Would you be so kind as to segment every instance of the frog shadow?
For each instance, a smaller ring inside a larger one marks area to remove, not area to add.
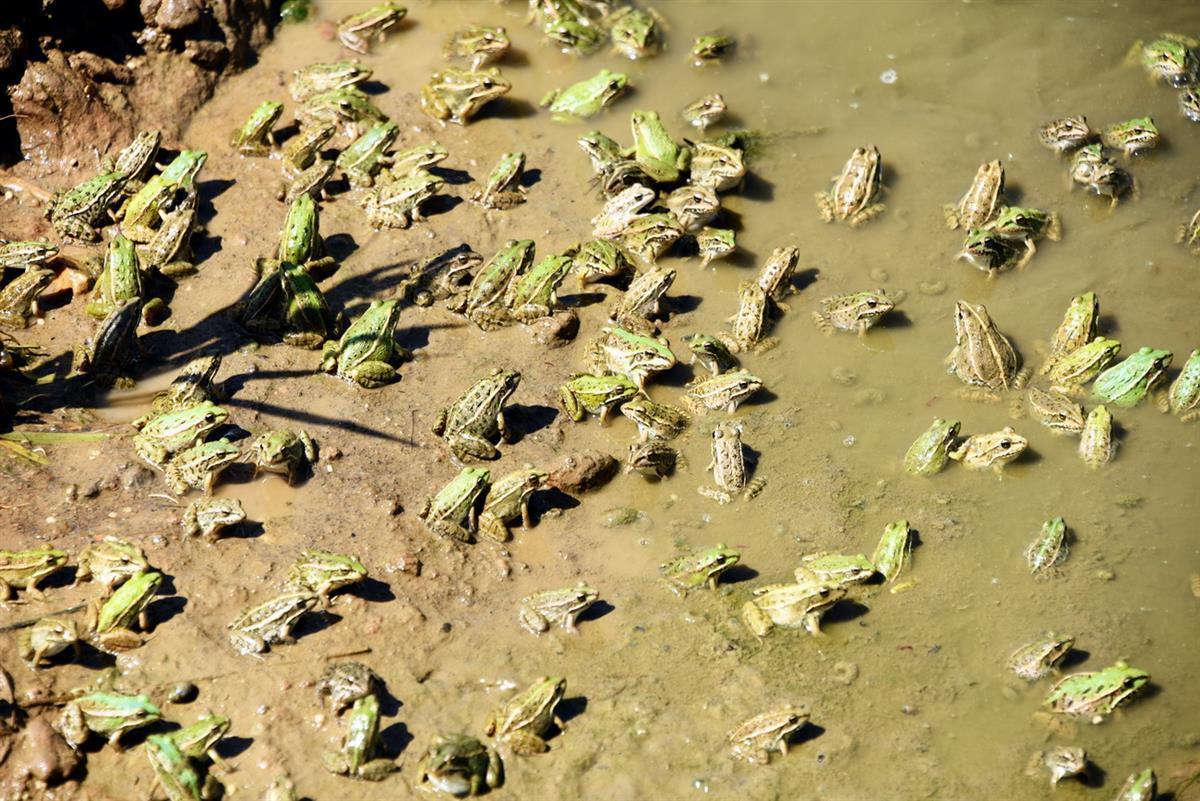
[[[610,297],[606,293],[598,292],[581,291],[572,294],[560,295],[559,300],[561,305],[566,308],[582,308],[604,302]]]
[[[574,497],[554,487],[544,487],[541,491],[535,493],[530,500],[530,511],[532,523],[536,526],[544,514],[554,509],[568,510],[580,506],[580,501]]]
[[[800,293],[815,283],[819,279],[821,272],[819,268],[815,267],[802,269],[794,272],[790,284],[794,293]]]
[[[359,249],[359,245],[352,235],[348,233],[343,232],[328,236],[323,238],[326,252],[339,262],[343,262]]]
[[[1109,315],[1101,314],[1097,321],[1097,334],[1110,337],[1120,333],[1120,327],[1118,319],[1115,315]]]
[[[869,607],[857,600],[845,598],[838,602],[826,612],[822,620],[823,627],[827,624],[845,623],[861,617],[869,612]]]
[[[586,710],[589,702],[585,696],[573,696],[571,697],[564,697],[558,704],[555,709],[557,716],[564,724],[568,724],[573,719],[583,714]],[[563,732],[562,729],[556,726],[551,730],[554,737]]]
[[[246,520],[240,523],[223,528],[220,533],[220,539],[251,539],[260,537],[265,534],[265,528],[263,522]]]
[[[189,601],[184,596],[172,595],[164,598],[160,597],[147,608],[153,624],[153,630],[157,631],[159,627],[169,622],[174,618],[182,614]]]
[[[1014,462],[1027,466],[1035,465],[1044,460],[1044,458],[1040,453],[1030,446],[1026,448]]]
[[[464,202],[464,198],[455,195],[437,194],[424,203],[422,207],[424,217],[429,218],[448,213],[456,207]]]
[[[71,661],[68,657],[59,662],[53,664],[64,664],[68,661],[90,670],[107,670],[116,666],[116,655],[108,653],[97,648],[84,640],[80,640],[80,648],[78,657]],[[65,656],[60,654],[54,658],[59,659]]]
[[[301,616],[291,632],[296,642],[309,635],[316,634],[328,628],[341,621],[343,617],[329,610],[322,610],[318,608]]]
[[[386,682],[381,676],[378,680],[378,689],[376,694],[380,704],[379,709],[381,717],[393,717],[399,714],[404,703],[389,690]]]
[[[745,228],[742,215],[726,207],[721,207],[716,215],[710,223],[711,227],[730,229],[736,232],[743,231]]]
[[[771,202],[775,196],[775,185],[755,172],[748,172],[743,180],[739,194],[749,200],[757,202]]]
[[[419,350],[428,347],[431,331],[445,329],[455,329],[466,328],[465,324],[456,322],[431,325],[423,325],[398,328],[395,333],[395,338],[398,344],[411,351]]]
[[[729,265],[742,269],[749,269],[755,267],[759,262],[758,252],[739,247],[734,252],[720,260]],[[710,267],[715,266],[711,262]]]
[[[663,297],[662,302],[663,307],[669,311],[671,315],[686,314],[694,311],[703,303],[703,298],[698,295],[681,294],[679,295],[668,295]]]
[[[518,184],[525,189],[533,186],[540,182],[542,177],[542,170],[538,168],[535,168],[524,171]]]
[[[527,436],[551,425],[558,416],[559,412],[555,407],[537,404],[510,404],[505,407],[505,418],[508,423],[512,437],[509,444],[516,444],[520,442]]]
[[[237,182],[231,179],[214,179],[197,182],[198,197],[197,216],[201,223],[207,223],[214,218],[216,211],[212,201],[233,187]]]
[[[902,310],[894,309],[878,319],[876,327],[883,329],[900,329],[911,328],[913,325],[913,320]]]
[[[1091,653],[1083,649],[1072,647],[1067,653],[1059,665],[1059,668],[1064,671],[1082,664],[1090,658]]]
[[[381,81],[372,79],[359,82],[356,86],[369,96],[378,96],[384,94],[389,91],[389,86]]]
[[[511,98],[506,96],[490,101],[474,116],[474,120],[495,119],[521,119],[535,116],[538,112],[538,108],[528,101],[516,98]]]
[[[737,584],[753,580],[757,578],[761,575],[758,571],[746,565],[738,563],[721,573],[721,584]]]
[[[254,738],[238,736],[224,736],[217,744],[215,748],[216,752],[224,759],[228,759],[236,757],[247,751],[254,742]]]
[[[397,758],[407,749],[414,739],[404,722],[397,721],[381,731],[379,735],[383,753],[388,758]]]
[[[356,597],[367,602],[381,603],[396,600],[396,596],[388,583],[369,577],[345,589],[343,594]]]
[[[1090,759],[1088,759],[1083,772],[1077,778],[1080,784],[1086,787],[1094,789],[1102,787],[1106,784],[1107,773],[1104,769]]]
[[[343,310],[348,318],[353,318],[368,306],[371,300],[377,299],[396,286],[400,279],[409,274],[412,264],[406,261],[396,261],[379,265],[364,273],[352,276],[346,275],[334,285],[324,290],[324,294],[331,308]]]
[[[475,180],[468,171],[458,169],[438,166],[432,167],[428,170],[432,175],[442,178],[445,183],[451,185],[466,185],[474,182]]]
[[[693,366],[683,361],[679,361],[667,371],[654,375],[654,384],[675,388],[683,388],[696,377],[697,373]]]
[[[616,610],[614,606],[603,600],[599,600],[594,603],[577,617],[577,622],[593,621],[601,618]]]
[[[742,402],[741,406],[752,407],[756,407],[768,404],[779,399],[778,395],[765,387],[761,387],[758,391]]]

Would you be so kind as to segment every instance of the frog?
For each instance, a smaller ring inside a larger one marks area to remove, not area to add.
[[[1068,635],[1059,635],[1052,632],[1023,645],[1011,654],[1007,662],[1008,668],[1021,679],[1032,682],[1053,674],[1059,665],[1071,651],[1075,643],[1075,637]]]
[[[691,360],[693,364],[698,362],[714,376],[718,376],[737,367],[739,362],[727,346],[719,338],[703,333],[694,333],[683,338],[692,354]]]
[[[10,241],[0,245],[0,276],[5,269],[25,270],[32,266],[42,267],[57,257],[60,250],[58,246],[52,243],[40,240],[26,240],[24,241]]]
[[[967,384],[984,387],[989,390],[1018,389],[1024,384],[1026,376],[1018,370],[1018,358],[1009,340],[999,332],[983,304],[971,304],[960,299],[956,303],[954,316],[956,345],[947,357],[948,371]]]
[[[336,161],[337,166],[341,168],[352,188],[368,188],[374,184],[376,175],[391,159],[385,154],[399,134],[399,126],[389,121],[378,121],[339,154]]]
[[[352,86],[369,80],[373,74],[372,68],[355,59],[347,59],[334,62],[321,62],[309,64],[294,71],[288,84],[289,93],[296,102],[303,103],[315,95]],[[303,129],[299,135],[305,135]]]
[[[1176,34],[1167,33],[1141,47],[1141,42],[1135,43],[1132,53],[1140,50],[1141,63],[1151,75],[1166,82],[1170,85],[1179,88],[1195,82],[1197,78],[1198,66],[1194,50],[1196,46],[1196,40]]]
[[[248,447],[256,472],[263,471],[287,476],[289,486],[318,459],[317,443],[303,430],[273,429],[264,432],[255,438]]]
[[[637,269],[630,254],[617,242],[597,238],[573,246],[564,253],[572,258],[574,269],[580,289],[595,282],[618,280],[632,274],[636,275]]]
[[[535,246],[533,240],[514,240],[510,239],[486,262],[476,272],[466,292],[452,297],[447,306],[453,310],[462,312],[477,325],[486,330],[497,322],[505,319],[505,299],[510,287],[519,275],[523,274],[532,266],[535,253]]]
[[[335,715],[339,716],[358,700],[377,693],[382,684],[380,677],[370,667],[358,662],[349,661],[331,664],[326,667],[316,685],[318,698],[328,697],[330,705]]]
[[[406,229],[414,222],[423,221],[422,206],[437,194],[444,182],[441,177],[420,170],[411,174],[379,186],[364,195],[361,205],[369,224],[375,228],[395,228]]]
[[[186,192],[177,205],[169,211],[162,213],[161,224],[148,243],[137,248],[138,257],[148,270],[153,270],[170,278],[178,278],[195,273],[197,269],[191,247],[192,235],[204,228],[198,221],[197,192]],[[148,303],[144,313],[148,310],[153,311]]]
[[[825,613],[845,597],[846,591],[844,587],[834,587],[808,581],[794,584],[779,584],[763,586],[754,590],[754,597],[742,606],[742,619],[747,628],[760,639],[768,635],[775,627],[788,628],[803,628],[813,637],[823,636],[820,627],[820,620]]]
[[[641,9],[630,6],[625,6],[612,13],[606,20],[615,53],[633,60],[643,59],[657,55],[662,50],[664,20],[654,9]]]
[[[764,337],[764,332],[768,325],[768,298],[763,289],[755,282],[746,281],[739,285],[739,304],[737,312],[725,322],[732,323],[732,330],[728,332],[721,332],[716,335],[732,353],[752,352],[762,353],[777,345],[777,339]]]
[[[1193,215],[1188,222],[1180,224],[1176,233],[1176,241],[1184,245],[1189,248],[1193,255],[1200,255],[1200,209]]]
[[[699,142],[692,145],[693,155],[690,166],[690,180],[692,184],[709,188],[718,193],[728,191],[742,185],[747,172],[742,151],[736,148],[709,142]]]
[[[324,753],[323,764],[330,772],[368,781],[381,781],[400,768],[395,761],[379,755],[383,749],[379,734],[379,700],[373,693],[356,700],[349,714],[346,734],[338,750]]]
[[[216,749],[221,740],[226,736],[231,726],[231,720],[227,717],[215,714],[210,711],[200,717],[193,723],[164,735],[174,744],[185,757],[198,760],[207,757],[213,762],[223,767],[228,767],[218,753]]]
[[[847,222],[852,227],[858,227],[882,213],[886,209],[883,204],[873,202],[880,191],[882,170],[880,153],[874,145],[856,148],[844,166],[841,174],[833,179],[833,186],[830,190],[817,193],[816,199],[822,221],[829,223],[835,219]]]
[[[739,405],[765,386],[761,379],[744,369],[740,369],[708,377],[698,378],[689,383],[683,398],[684,404],[694,413],[724,410],[731,414],[736,411]]]
[[[640,214],[641,210],[655,201],[657,196],[655,190],[636,182],[607,200],[601,210],[591,221],[593,228],[592,235],[601,239],[612,240],[620,238],[635,221],[647,215]]]
[[[240,500],[227,498],[217,498],[207,496],[192,501],[185,509],[180,522],[184,535],[190,537],[197,536],[202,537],[211,543],[216,541],[226,527],[235,526],[245,521],[247,516]]]
[[[96,733],[106,738],[109,745],[118,751],[125,750],[121,738],[129,732],[153,724],[162,718],[161,710],[145,695],[134,695],[105,691],[98,691],[85,694],[68,701],[60,711],[56,727],[68,744],[77,749],[85,743],[91,733]]]
[[[720,34],[706,34],[696,37],[689,51],[689,55],[694,65],[700,66],[721,61],[732,53],[736,45],[735,39],[731,36]]]
[[[381,182],[388,183],[421,173],[439,164],[449,156],[448,150],[435,140],[430,142],[413,146],[393,154],[391,167],[378,177]]]
[[[1060,241],[1062,234],[1061,222],[1057,213],[1033,208],[1016,206],[1003,206],[997,212],[996,216],[985,225],[984,229],[1024,246],[1028,250],[1030,258],[1036,250],[1036,240],[1044,237],[1052,241]]]
[[[1062,392],[1052,391],[1045,391],[1035,387],[1030,387],[1027,392],[1027,401],[1035,419],[1055,433],[1072,435],[1079,434],[1083,431],[1085,423],[1080,405]]]
[[[309,97],[297,111],[296,116],[302,128],[333,126],[347,138],[355,138],[361,131],[361,125],[366,122],[384,121],[388,118],[374,103],[369,95],[356,86],[352,85],[333,90],[322,92]]]
[[[1099,723],[1121,705],[1129,701],[1151,681],[1149,673],[1133,667],[1121,660],[1113,665],[1098,671],[1076,673],[1063,677],[1050,690],[1042,705],[1052,713],[1090,720],[1094,723]]]
[[[632,156],[644,172],[657,183],[673,183],[679,179],[680,173],[688,168],[691,158],[691,148],[678,145],[667,131],[658,113],[654,111],[638,110],[631,114],[631,125],[634,143],[634,147],[622,154],[626,156]]]
[[[504,27],[493,27],[478,25],[471,25],[465,28],[454,31],[443,46],[443,57],[449,60],[463,60],[469,64],[470,69],[476,70],[505,57],[511,46],[511,41]]]
[[[1187,119],[1194,123],[1200,123],[1200,91],[1195,87],[1189,87],[1180,90],[1178,97],[1178,105],[1181,112]]]
[[[1039,532],[1023,553],[1030,568],[1030,572],[1034,574],[1042,573],[1062,563],[1069,554],[1066,525],[1062,517],[1056,517],[1044,522]]]
[[[903,469],[910,475],[930,476],[941,472],[949,463],[949,454],[958,436],[961,424],[959,420],[935,418],[928,430],[915,440],[906,453],[903,462]]]
[[[485,746],[476,738],[463,734],[450,734],[436,737],[418,764],[417,785],[423,789],[444,792],[454,796],[475,796],[486,790],[499,787],[504,779],[501,760],[495,751]]]
[[[705,226],[695,233],[693,237],[699,254],[701,258],[701,267],[708,267],[713,260],[723,258],[732,254],[737,248],[735,230]]]
[[[961,250],[956,254],[955,259],[965,261],[986,273],[988,279],[992,279],[998,274],[1015,268],[1019,270],[1024,268],[1033,254],[1032,240],[1024,240],[1019,243],[993,230],[981,228],[971,228]]]
[[[199,489],[205,494],[210,494],[221,472],[241,457],[241,449],[226,438],[216,440],[198,443],[175,454],[165,466],[164,474],[167,484],[176,495],[185,495],[192,489]]]
[[[24,328],[28,326],[30,315],[41,317],[41,311],[38,305],[38,297],[56,275],[52,270],[37,266],[31,266],[11,281],[0,290],[0,326],[7,328]]]
[[[357,53],[368,54],[374,41],[383,41],[387,31],[403,20],[407,13],[407,8],[393,2],[384,2],[358,13],[351,14],[339,20],[336,31],[337,38],[342,45]]]
[[[489,174],[482,187],[472,195],[471,201],[487,209],[507,209],[525,202],[525,190],[521,184],[525,166],[525,154],[519,151],[502,154],[497,164]]]
[[[163,574],[157,571],[148,570],[131,577],[102,602],[95,598],[90,602],[88,612],[88,628],[92,633],[93,643],[102,650],[113,652],[138,647],[147,639],[143,632],[149,631],[149,617],[146,609],[154,600],[164,580]],[[135,624],[141,632],[133,629]]]
[[[790,736],[808,723],[810,716],[805,707],[786,705],[759,714],[752,717],[729,732],[727,738],[731,745],[731,753],[734,758],[755,765],[768,764],[774,751],[786,755]]]
[[[339,340],[324,342],[320,370],[336,374],[339,378],[369,389],[381,387],[397,379],[398,375],[392,363],[396,357],[406,358],[412,354],[395,342],[395,329],[400,311],[399,300],[375,300],[363,314],[347,328]]]
[[[812,313],[814,322],[823,333],[831,333],[836,330],[855,331],[861,338],[886,314],[894,309],[895,305],[882,288],[852,293],[830,296],[820,301],[820,311]]]
[[[211,775],[198,769],[195,763],[183,752],[169,735],[154,734],[147,737],[144,749],[163,795],[171,801],[205,801],[219,797],[221,792],[220,783]]]
[[[799,249],[793,245],[774,249],[756,276],[755,283],[765,293],[773,308],[786,310],[787,306],[782,300],[796,291],[793,281],[799,258]]]
[[[145,423],[133,440],[135,452],[150,466],[160,470],[165,468],[169,457],[194,445],[227,420],[229,411],[207,400],[157,416]]]
[[[625,158],[622,154],[622,149],[619,143],[599,130],[592,130],[579,137],[576,141],[578,145],[588,158],[595,175],[593,181],[613,171]]]
[[[282,339],[284,343],[300,348],[313,350],[321,348],[326,340],[337,336],[343,322],[341,314],[333,315],[323,294],[312,277],[303,265],[284,262],[281,268],[283,296],[285,303]]]
[[[825,552],[805,555],[801,560],[801,566],[794,571],[797,583],[809,582],[831,587],[841,587],[870,580],[877,572],[875,565],[862,554],[849,555]]]
[[[994,217],[1003,199],[1005,173],[1001,160],[995,159],[980,166],[971,185],[957,204],[948,204],[944,208],[947,227],[951,229],[964,228],[981,228]]]
[[[573,587],[538,592],[522,599],[519,614],[520,623],[527,631],[540,636],[556,624],[571,634],[578,633],[576,625],[577,618],[598,600],[598,592],[582,580]]]
[[[887,524],[878,544],[869,561],[873,568],[873,573],[878,573],[886,583],[894,583],[903,569],[911,553],[913,532],[907,520],[901,519]]]
[[[565,695],[567,683],[563,677],[543,676],[538,678],[525,690],[505,702],[492,713],[485,724],[484,732],[486,736],[493,737],[501,750],[524,756],[535,755],[550,750],[545,738],[552,724],[564,731],[566,725],[555,715],[555,709]]]
[[[1045,146],[1058,153],[1067,153],[1091,143],[1095,139],[1095,134],[1089,127],[1086,117],[1082,115],[1076,115],[1053,120],[1041,126],[1038,131],[1039,139]]]
[[[302,173],[315,165],[320,159],[321,151],[333,137],[337,130],[335,125],[310,125],[302,127],[296,136],[285,144],[281,152],[281,171],[285,183],[293,183]]]
[[[438,411],[432,430],[434,434],[445,439],[452,456],[460,462],[470,460],[490,460],[499,458],[500,452],[490,440],[498,436],[505,441],[509,441],[510,434],[502,409],[520,385],[521,373],[510,369],[496,368],[486,377],[478,381],[452,404]]]
[[[268,274],[277,268],[284,268],[288,265],[299,265],[309,275],[318,275],[337,264],[336,260],[326,254],[323,239],[320,234],[319,206],[311,195],[301,194],[290,203],[280,235],[280,240],[276,259],[258,259],[254,265],[260,276]]]
[[[165,389],[155,394],[151,402],[149,411],[131,422],[134,428],[140,430],[155,417],[205,402],[216,403],[223,399],[224,395],[214,381],[222,363],[222,355],[218,353],[210,353],[198,357],[188,362]]]
[[[1086,145],[1076,152],[1071,165],[1071,178],[1095,194],[1110,197],[1110,208],[1115,207],[1121,196],[1134,187],[1133,177],[1110,159],[1103,156],[1102,144]]]
[[[1050,783],[1053,788],[1063,779],[1082,776],[1086,778],[1088,759],[1085,750],[1079,747],[1055,746],[1042,753],[1042,761],[1050,775]]]
[[[231,137],[230,146],[242,156],[267,156],[277,144],[272,130],[283,113],[283,104],[277,101],[267,100],[261,103],[250,115],[240,128],[234,131]]]
[[[677,189],[666,196],[663,203],[686,232],[697,232],[715,218],[721,209],[720,202],[714,190],[708,187],[688,184]]]
[[[742,427],[739,423],[727,422],[716,425],[712,434],[712,457],[706,469],[712,471],[715,487],[698,487],[699,494],[713,499],[722,504],[728,504],[746,488],[747,474],[743,444],[741,440]]]
[[[503,78],[499,70],[493,67],[476,70],[466,70],[449,67],[432,75],[430,81],[423,86],[421,92],[421,108],[435,120],[464,125],[486,104],[508,93],[511,89],[511,84]]]
[[[88,581],[94,581],[102,587],[102,595],[106,597],[130,578],[151,569],[144,549],[135,544],[111,534],[98,542],[89,544],[79,555],[75,578],[75,585]]]
[[[1073,298],[1065,314],[1063,320],[1052,335],[1046,358],[1039,371],[1040,376],[1048,374],[1059,360],[1095,338],[1099,319],[1099,301],[1095,292],[1087,292]]]
[[[676,279],[677,272],[674,268],[656,266],[641,273],[635,277],[610,313],[610,319],[629,328],[631,320],[635,323],[657,316],[662,310],[662,298],[671,287]]]
[[[549,476],[548,472],[527,464],[497,480],[490,488],[484,502],[483,509],[478,518],[479,533],[496,542],[506,542],[512,537],[507,523],[519,517],[524,529],[532,526],[529,510],[529,501],[533,493],[543,488]]]
[[[315,608],[319,601],[316,594],[307,590],[288,590],[261,604],[243,610],[227,627],[230,631],[229,637],[232,647],[242,655],[261,654],[274,644],[294,641],[290,633],[301,617]]]
[[[131,298],[120,302],[101,323],[94,336],[74,349],[72,375],[88,374],[95,383],[101,386],[133,387],[134,382],[130,375],[134,364],[141,356],[137,333],[137,327],[142,318],[143,305],[140,298]]]
[[[674,448],[661,440],[630,442],[624,473],[639,473],[647,478],[660,480],[671,475],[683,460]]]
[[[1121,351],[1121,342],[1104,337],[1097,337],[1062,356],[1055,361],[1048,374],[1053,390],[1064,392],[1071,392],[1097,377],[1100,373]]]
[[[1115,454],[1115,444],[1113,439],[1111,414],[1105,405],[1099,404],[1090,411],[1082,427],[1080,443],[1078,449],[1079,456],[1088,467],[1096,469],[1108,463]]]
[[[681,113],[683,119],[690,125],[696,128],[703,134],[709,126],[715,124],[725,117],[727,106],[723,96],[719,93],[713,93],[704,95],[685,106]],[[693,159],[697,158],[695,153]]]
[[[308,167],[296,173],[289,183],[281,183],[276,192],[276,198],[289,205],[293,203],[299,198],[306,195],[315,201],[329,198],[326,188],[327,182],[331,179],[336,168],[335,162],[325,159],[318,159]]]
[[[207,161],[207,152],[198,150],[183,150],[162,172],[149,179],[141,189],[126,201],[120,212],[122,233],[136,243],[146,243],[150,241],[161,221],[161,215],[175,206],[181,195],[194,190],[196,177]]]
[[[1135,407],[1148,395],[1153,393],[1160,383],[1165,382],[1173,354],[1167,350],[1143,347],[1118,364],[1108,368],[1098,375],[1093,386],[1093,395],[1096,399],[1123,408]]]
[[[1101,140],[1104,145],[1123,152],[1127,157],[1132,157],[1157,147],[1161,140],[1161,136],[1151,117],[1147,116],[1132,119],[1109,126],[1101,131]]]
[[[556,45],[563,53],[577,55],[590,55],[600,48],[605,38],[604,31],[599,27],[588,22],[571,19],[560,19],[546,24],[542,27],[542,31],[547,40]]]
[[[429,531],[439,536],[463,542],[471,542],[474,534],[477,530],[478,508],[490,485],[490,471],[485,468],[464,467],[449,483],[434,496],[426,499],[418,512],[418,517],[423,520]]]
[[[601,335],[592,347],[592,366],[595,373],[624,375],[634,383],[640,392],[644,393],[647,381],[656,374],[673,368],[678,362],[666,339],[642,335],[619,326],[611,325],[603,327]]]
[[[1028,440],[1018,434],[1010,427],[1006,426],[998,432],[972,435],[968,437],[953,450],[949,452],[950,458],[961,462],[969,468],[978,469],[990,468],[1000,476],[1005,466],[1019,457],[1028,447]]]
[[[645,262],[652,264],[685,234],[684,229],[674,215],[669,213],[643,214],[632,220],[622,233],[622,241],[625,247]]]
[[[578,82],[564,89],[553,89],[540,99],[539,105],[548,109],[553,118],[560,120],[566,118],[586,118],[594,116],[612,105],[625,91],[628,85],[628,77],[623,73],[602,69],[592,77]]]
[[[584,373],[574,373],[559,390],[559,400],[564,410],[574,422],[581,422],[588,413],[598,415],[602,425],[606,425],[613,410],[639,392],[636,384],[625,375],[606,375],[600,376]]]
[[[740,552],[722,543],[677,556],[659,566],[660,572],[667,587],[676,595],[683,596],[692,590],[705,586],[715,591],[720,580],[721,575],[740,561]]]
[[[640,441],[658,440],[667,441],[675,439],[692,424],[692,416],[684,410],[671,405],[654,402],[647,397],[633,397],[621,406],[621,413],[634,422],[638,429]]]
[[[114,158],[107,156],[102,160],[101,167],[103,172],[122,172],[126,177],[121,191],[125,194],[132,194],[140,189],[151,170],[159,153],[161,141],[161,132],[156,130],[144,130],[138,132],[127,146],[120,151]]]
[[[47,616],[20,630],[17,643],[17,655],[32,670],[36,671],[40,669],[44,660],[51,659],[69,649],[73,649],[75,658],[79,657],[79,634],[77,622],[69,618],[53,616]]]
[[[327,551],[307,549],[302,551],[296,560],[289,568],[283,586],[285,590],[312,592],[316,594],[322,609],[328,609],[330,605],[330,595],[340,589],[364,581],[368,576],[367,569],[357,557]]]
[[[134,244],[118,232],[110,241],[106,252],[102,271],[96,282],[90,299],[84,310],[91,316],[102,319],[108,316],[119,302],[142,296],[142,288],[140,263]]]
[[[128,174],[121,171],[113,170],[98,174],[69,190],[55,195],[47,209],[49,218],[54,228],[65,240],[89,243],[96,242],[100,239],[97,229],[103,226],[111,217],[109,208],[123,193]]]
[[[1200,348],[1192,351],[1175,380],[1170,386],[1163,403],[1160,403],[1160,410],[1167,411],[1179,417],[1182,422],[1191,422],[1200,418]]]
[[[1158,797],[1157,790],[1157,781],[1153,769],[1147,768],[1139,772],[1131,774],[1124,783],[1115,797],[1115,801],[1153,801]]]

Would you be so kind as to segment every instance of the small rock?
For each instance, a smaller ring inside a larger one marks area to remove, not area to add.
[[[547,482],[550,486],[566,492],[580,492],[594,489],[608,482],[616,473],[619,465],[616,459],[610,455],[594,450],[588,450],[569,454],[551,471]]]
[[[419,576],[422,564],[420,560],[415,554],[409,553],[403,553],[397,559],[392,566],[392,571],[405,573],[414,576]]]
[[[179,704],[189,703],[197,697],[198,693],[198,689],[194,683],[184,681],[175,683],[169,688],[166,696],[168,701],[172,703]]]
[[[534,341],[541,345],[549,347],[561,347],[574,340],[578,333],[579,325],[578,317],[573,310],[563,310],[549,316],[538,319],[530,327]]]
[[[127,490],[143,488],[147,487],[154,483],[155,476],[152,470],[145,466],[140,464],[134,464],[129,466],[120,472],[121,485]]]
[[[639,510],[628,507],[616,507],[607,511],[602,525],[609,528],[628,525],[632,524],[641,518],[643,513]]]

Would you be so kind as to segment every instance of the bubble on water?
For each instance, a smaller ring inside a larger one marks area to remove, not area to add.
[[[888,69],[881,74],[880,79],[884,84],[893,84],[897,82],[898,78],[898,74],[896,70],[892,69]]]
[[[852,435],[848,435],[843,441],[843,445],[846,447],[853,447],[856,442],[856,438]]]

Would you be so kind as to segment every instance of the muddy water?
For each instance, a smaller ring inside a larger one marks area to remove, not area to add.
[[[248,432],[275,425],[304,426],[322,445],[323,459],[303,486],[233,472],[218,493],[242,498],[256,527],[211,547],[178,540],[157,483],[104,493],[86,503],[5,508],[16,530],[77,551],[86,537],[118,532],[142,542],[185,601],[161,602],[155,639],[118,663],[131,690],[196,679],[202,696],[193,707],[169,707],[168,717],[188,723],[204,705],[234,718],[228,754],[240,770],[223,778],[233,798],[255,798],[272,776],[286,771],[310,798],[406,797],[417,758],[432,735],[452,729],[480,733],[486,713],[512,688],[545,673],[568,677],[567,725],[547,756],[509,760],[503,798],[779,797],[864,798],[1049,797],[1044,774],[1024,775],[1029,756],[1049,743],[1084,745],[1098,768],[1090,789],[1068,782],[1058,797],[1108,797],[1128,773],[1151,764],[1164,776],[1196,756],[1200,699],[1189,688],[1200,664],[1189,576],[1200,568],[1193,532],[1199,432],[1147,407],[1115,413],[1122,432],[1117,460],[1094,474],[1075,457],[1075,444],[997,406],[962,401],[940,362],[953,343],[953,300],[981,301],[1031,365],[1073,294],[1098,292],[1106,336],[1174,350],[1177,367],[1199,341],[1193,259],[1172,242],[1174,227],[1195,209],[1200,130],[1177,114],[1174,94],[1121,63],[1131,39],[1165,30],[1200,31],[1200,12],[1182,6],[736,4],[663,4],[671,48],[660,58],[630,64],[606,54],[575,61],[544,48],[516,5],[424,3],[410,7],[410,22],[372,55],[380,107],[402,126],[402,145],[437,137],[452,153],[445,166],[481,180],[500,153],[521,148],[538,177],[522,207],[487,214],[465,201],[406,231],[372,232],[344,193],[323,207],[322,232],[344,265],[325,287],[333,307],[356,316],[372,298],[389,296],[404,269],[465,241],[487,255],[509,237],[531,237],[546,254],[583,238],[600,201],[584,190],[589,167],[573,142],[587,127],[552,123],[535,105],[543,93],[608,67],[627,71],[636,89],[595,126],[626,142],[629,110],[654,107],[680,136],[679,109],[704,92],[721,91],[737,123],[774,134],[742,192],[722,196],[742,253],[702,271],[695,260],[663,258],[680,271],[668,338],[717,329],[736,306],[736,287],[778,245],[800,246],[804,286],[774,330],[780,347],[745,359],[771,392],[738,412],[766,489],[754,501],[721,507],[699,496],[714,415],[679,444],[687,465],[662,484],[622,475],[600,493],[540,502],[541,520],[503,550],[483,543],[463,552],[428,537],[413,514],[455,470],[427,429],[435,411],[498,362],[524,372],[512,419],[519,436],[492,474],[589,446],[621,455],[635,430],[626,420],[574,425],[555,409],[555,387],[576,369],[612,298],[566,292],[584,322],[577,344],[541,351],[520,328],[483,334],[437,307],[405,311],[400,338],[417,352],[398,384],[371,393],[310,373],[319,357],[280,346],[249,348],[219,313],[253,284],[252,259],[273,250],[284,209],[274,199],[277,163],[229,155],[227,135],[263,98],[286,99],[285,76],[302,64],[341,56],[315,25],[286,28],[253,69],[229,82],[193,123],[185,144],[211,152],[203,190],[211,205],[202,271],[176,294],[169,330],[146,337],[165,366],[209,347],[225,350],[232,420]],[[820,549],[870,553],[886,523],[904,516],[919,533],[906,593],[869,587],[828,616],[823,639],[783,630],[758,643],[736,619],[753,586],[787,579],[800,556]],[[223,627],[244,604],[265,599],[301,547],[358,552],[377,580],[261,661],[232,654]],[[1012,199],[1059,212],[1065,239],[1043,245],[1027,270],[991,280],[951,259],[962,237],[943,228],[941,205],[960,197],[981,161],[1004,159]],[[1123,657],[1152,674],[1156,689],[1101,726],[1050,727],[1034,714],[1049,684],[1018,686],[1002,666],[1012,648],[1048,629],[1077,636],[1071,669],[1097,669]],[[318,761],[339,735],[310,690],[328,655],[360,650],[388,683],[384,738],[406,772],[376,788],[328,775]],[[1167,145],[1132,165],[1141,196],[1114,209],[1069,187],[1065,164],[1039,145],[1032,132],[1045,119],[1082,112],[1095,125],[1151,113]],[[501,65],[515,90],[465,129],[433,125],[417,108],[419,86],[440,63],[440,43],[453,28],[475,22],[507,25],[519,53]],[[899,458],[934,416],[962,419],[964,434],[1015,425],[1033,448],[1000,479],[957,466],[928,481],[903,475]],[[859,230],[821,224],[812,198],[858,144],[877,144],[886,162],[887,213]],[[102,478],[130,459],[123,421],[136,416],[166,371],[101,411],[120,437],[83,454],[58,450],[51,473],[15,478],[57,500],[66,484]],[[724,733],[746,717],[783,702],[807,703],[813,719],[793,751],[764,769],[731,762]],[[680,549],[721,541],[740,547],[744,564],[719,591],[677,599],[657,584],[657,565]],[[903,297],[900,315],[865,338],[821,336],[808,318],[822,296],[876,286]],[[515,621],[521,596],[583,579],[598,587],[605,603],[584,617],[579,635],[529,636]],[[1063,515],[1076,537],[1068,562],[1049,580],[1031,579],[1020,553],[1045,518]],[[90,755],[88,787],[119,798],[149,787],[140,751],[115,756],[107,749]],[[738,56],[719,68],[692,69],[682,53],[693,36],[719,28],[740,38]],[[691,373],[681,366],[651,386],[654,399],[672,402]],[[65,347],[66,308],[31,336]],[[52,671],[58,689],[85,683],[94,674],[72,665]],[[613,507],[641,509],[642,518],[625,528],[604,525]],[[86,589],[57,588],[47,605],[87,597]],[[425,562],[419,579],[397,569],[405,553]],[[367,4],[324,3],[329,19]],[[445,187],[467,198],[474,184]]]

